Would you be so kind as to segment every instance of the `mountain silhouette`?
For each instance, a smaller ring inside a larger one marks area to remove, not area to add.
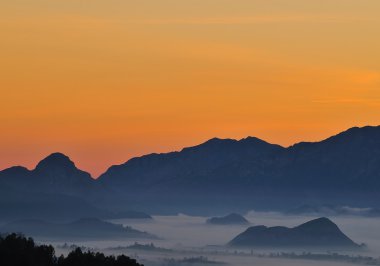
[[[88,182],[93,181],[89,173],[79,170],[75,165],[70,159],[70,158],[65,155],[61,153],[53,153],[38,163],[34,171],[36,175],[39,175],[50,180],[50,183],[54,179],[67,182],[69,181],[74,182]],[[60,177],[63,180],[59,180]]]
[[[133,158],[124,164],[116,166],[112,166],[107,172],[100,176],[98,180],[102,183],[113,186],[123,185],[150,186],[154,183],[165,184],[189,185],[194,181],[201,181],[205,183],[213,180],[206,180],[217,175],[220,183],[224,177],[222,176],[228,174],[224,171],[230,171],[236,167],[243,167],[248,164],[253,168],[256,166],[251,164],[263,157],[270,155],[283,150],[282,146],[270,144],[256,138],[250,137],[239,141],[230,139],[219,139],[215,138],[195,147],[185,148],[179,152],[174,152],[163,154],[152,154],[137,158]]]
[[[94,186],[93,180],[90,174],[77,168],[73,162],[68,157],[63,154],[59,153],[53,153],[38,163],[36,167],[32,172],[35,182],[39,182],[44,189],[44,191],[62,192],[76,195],[90,189]]]
[[[47,193],[61,193],[69,195],[81,195],[85,192],[87,193],[96,186],[90,174],[77,168],[73,162],[66,155],[59,153],[53,153],[38,163],[34,170],[29,170],[23,167],[11,167],[0,172],[0,182],[12,187],[20,189],[26,189],[30,192],[35,191]]]
[[[9,221],[23,219],[71,220],[86,216],[91,216],[103,218],[109,218],[118,217],[114,213],[95,206],[94,201],[95,196],[102,197],[107,193],[91,178],[90,174],[79,169],[75,165],[68,157],[60,153],[53,153],[38,163],[36,167],[32,170],[19,166],[13,167],[0,171],[0,207],[2,211],[0,218],[3,221]]]
[[[208,224],[221,225],[240,225],[249,224],[249,221],[242,216],[242,215],[234,213],[221,217],[212,217],[206,221]]]
[[[228,245],[235,246],[245,246],[268,247],[279,247],[283,248],[290,247],[312,247],[329,248],[333,247],[340,248],[359,248],[360,246],[347,237],[338,227],[337,225],[327,218],[319,218],[305,223],[293,228],[284,227],[278,226],[274,227],[258,226],[250,227],[244,232],[240,234],[230,241]]]
[[[249,138],[238,141],[227,139],[212,139],[198,146],[183,149],[182,151],[164,154],[154,154],[132,159],[124,164],[112,167],[105,173],[99,177],[99,182],[112,186],[132,187],[161,185],[178,187],[183,186],[211,186],[215,189],[226,184],[245,187],[273,185],[290,187],[299,186],[326,188],[336,187],[343,188],[365,189],[375,191],[380,187],[380,127],[367,127],[363,128],[354,128],[320,142],[310,143],[300,143],[287,148],[267,143],[256,138]]]
[[[326,203],[356,205],[367,207],[380,205],[380,127],[353,128],[320,142],[304,142],[285,148],[252,137],[240,140],[222,139],[213,139],[194,147],[186,148],[181,151],[163,154],[152,154],[130,160],[124,164],[110,167],[97,181],[118,193],[144,198],[144,202],[151,201],[148,205],[158,203],[154,208],[174,202],[181,202],[182,206],[190,207],[196,204],[201,209],[205,201],[213,205],[227,206],[229,204],[232,209],[238,201],[240,206],[245,205],[245,209],[266,207],[271,208],[288,208],[297,205],[306,198],[310,201],[302,203],[322,204]],[[195,193],[199,196],[194,198]]]
[[[4,233],[17,232],[40,238],[49,238],[68,239],[68,240],[85,238],[100,239],[109,239],[116,238],[120,239],[127,238],[140,238],[151,239],[158,238],[151,234],[134,229],[130,227],[125,227],[121,225],[108,222],[93,218],[84,218],[68,223],[55,223],[32,219],[14,221],[6,224],[0,227],[0,231]]]
[[[133,209],[163,212],[177,212],[185,209],[189,211],[204,209],[205,213],[212,206],[215,212],[225,212],[238,206],[237,212],[252,209],[278,209],[287,210],[301,204],[319,205],[328,204],[364,207],[378,206],[380,202],[380,126],[359,128],[355,127],[320,142],[302,142],[286,148],[252,137],[239,140],[214,138],[194,147],[185,148],[181,151],[159,154],[151,154],[131,159],[124,164],[112,166],[95,181],[89,174],[77,168],[66,155],[55,153],[42,160],[33,171],[19,166],[0,171],[0,194],[0,202],[16,194],[35,193],[61,194],[80,198],[93,204],[120,212]]]

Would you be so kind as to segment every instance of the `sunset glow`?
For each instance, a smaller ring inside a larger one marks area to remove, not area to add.
[[[256,136],[269,142],[288,146],[299,141],[317,141],[353,126],[380,125],[380,0],[166,0],[79,0],[13,0],[0,3],[0,119],[1,123],[0,156],[0,169],[20,164],[33,169],[38,161],[49,154],[57,151],[67,154],[81,168],[92,173],[95,178],[113,164],[119,164],[132,157],[154,152],[166,152],[197,144],[214,137],[239,139],[249,136]]]

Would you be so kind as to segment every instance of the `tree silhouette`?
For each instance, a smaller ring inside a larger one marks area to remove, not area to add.
[[[43,246],[36,246],[32,238],[26,238],[21,235],[14,234],[10,234],[4,238],[0,238],[0,265],[15,266],[53,266],[55,262],[54,248],[51,246],[41,245]]]
[[[116,257],[112,256],[106,256],[102,253],[84,252],[79,248],[69,253],[67,257],[61,256],[57,259],[54,248],[50,245],[36,245],[32,238],[27,238],[21,235],[15,234],[11,234],[4,237],[0,237],[0,265],[9,266],[143,266],[132,259],[124,255]]]

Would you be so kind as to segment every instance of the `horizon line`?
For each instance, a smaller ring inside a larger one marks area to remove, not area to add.
[[[17,167],[21,167],[31,171],[35,170],[38,164],[45,159],[55,154],[60,154],[66,157],[80,170],[85,172],[89,174],[92,179],[96,180],[105,173],[112,167],[122,165],[128,162],[133,159],[136,159],[151,155],[158,155],[174,153],[178,153],[184,151],[185,149],[197,147],[202,145],[210,141],[215,139],[224,141],[229,140],[239,142],[247,139],[252,138],[262,141],[271,145],[276,145],[281,147],[285,149],[288,149],[295,146],[299,144],[310,143],[319,143],[327,140],[354,129],[375,128],[380,127],[380,125],[367,125],[363,126],[354,126],[342,131],[319,140],[313,141],[300,141],[295,143],[288,146],[285,146],[267,141],[261,138],[256,137],[250,135],[246,137],[238,139],[230,138],[222,138],[216,137],[210,138],[198,144],[191,146],[184,147],[178,150],[174,150],[166,152],[153,152],[144,154],[140,156],[133,156],[128,159],[122,163],[118,164],[111,164],[106,170],[96,177],[92,175],[89,171],[78,168],[76,163],[66,154],[58,151],[52,152],[45,156],[41,159],[35,164],[34,168],[29,168],[24,166],[20,164],[14,165],[1,169],[0,168],[0,172]]]

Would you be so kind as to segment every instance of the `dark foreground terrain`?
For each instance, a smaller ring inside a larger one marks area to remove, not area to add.
[[[91,266],[143,266],[134,260],[124,255],[121,255],[117,257],[111,256],[106,256],[102,253],[84,252],[79,248],[69,253],[67,257],[61,256],[56,258],[54,249],[52,246],[42,245],[36,245],[32,238],[27,238],[21,235],[11,234],[4,237],[0,237],[0,265],[9,266]]]

